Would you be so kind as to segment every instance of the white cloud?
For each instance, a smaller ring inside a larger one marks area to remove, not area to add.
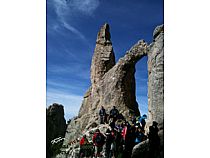
[[[81,13],[85,14],[86,15],[93,15],[93,13],[99,5],[99,0],[54,0],[54,5],[55,11],[59,19],[59,20],[63,27],[70,31],[76,35],[80,38],[85,41],[87,41],[84,35],[76,28],[72,26],[72,25],[68,22],[72,20],[73,14],[75,15]]]
[[[99,5],[99,0],[71,0],[70,2],[70,6],[79,10],[79,11],[89,15],[92,15],[95,10],[96,10]]]
[[[79,31],[77,29],[70,25],[64,20],[62,20],[63,26],[68,30],[79,36],[82,40],[86,40],[85,36]]]

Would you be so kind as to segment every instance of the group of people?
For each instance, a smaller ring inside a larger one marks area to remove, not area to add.
[[[113,119],[114,122],[117,120],[120,115],[118,110],[117,110],[115,106],[113,106],[113,107],[110,111],[110,112],[109,116],[106,112],[106,111],[103,106],[102,106],[100,110],[99,109],[100,124],[108,123],[110,119]]]
[[[90,147],[89,149],[87,146],[92,143],[89,143],[85,134],[80,141],[80,157],[86,157],[94,155],[96,157],[101,157],[102,155],[101,153],[103,149],[104,146],[105,148],[105,157],[108,158],[127,158],[131,157],[133,147],[137,144],[149,138],[150,148],[150,149],[153,153],[158,145],[159,147],[158,126],[157,128],[158,123],[154,121],[153,120],[153,125],[149,127],[149,134],[147,135],[145,134],[145,130],[144,130],[146,123],[145,119],[147,119],[147,118],[146,114],[141,117],[137,117],[133,116],[130,121],[130,123],[127,121],[125,119],[119,112],[114,105],[110,112],[108,116],[103,106],[99,111],[100,122],[101,124],[108,123],[110,127],[111,128],[108,128],[104,134],[98,129],[97,128],[92,138],[93,143],[94,147],[94,151],[90,151]]]

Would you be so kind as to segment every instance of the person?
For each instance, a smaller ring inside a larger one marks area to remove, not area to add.
[[[139,121],[141,125],[142,130],[144,130],[146,123],[145,118],[146,120],[147,116],[145,113],[142,117],[140,117]]]
[[[121,135],[122,135],[123,141],[125,144],[126,137],[128,130],[130,127],[130,126],[129,122],[125,121],[122,126],[123,127]]]
[[[139,127],[137,127],[136,130],[135,134],[136,136],[135,140],[135,144],[141,143],[142,141],[146,140],[146,136],[144,135],[144,131]]]
[[[86,150],[86,147],[85,147],[88,143],[89,145],[89,142],[87,138],[86,139],[86,135],[83,135],[82,139],[80,141],[80,146],[79,157],[83,157],[88,155],[88,152],[87,154],[88,150]]]
[[[113,120],[115,123],[118,117],[119,113],[119,112],[114,105],[112,109],[111,109],[109,118],[113,118]]]
[[[106,112],[103,106],[101,106],[101,109],[99,111],[100,120],[100,124],[104,124],[105,123],[106,113]]]
[[[117,131],[114,129],[112,129],[111,132],[112,138],[113,136],[113,141],[111,145],[111,157],[114,157],[112,156],[116,157],[116,135]]]
[[[149,127],[149,132],[148,136],[149,140],[149,157],[152,158],[156,157],[160,154],[159,153],[160,139],[158,135],[158,132],[159,130],[157,126],[159,124],[155,121],[154,120],[152,126]]]
[[[123,139],[121,134],[121,130],[119,127],[116,132],[116,136],[115,140],[116,144],[116,157],[122,157],[122,154],[123,150],[122,152],[123,146],[123,142],[124,144]]]
[[[125,121],[125,118],[122,113],[119,113],[118,118],[118,120],[121,120]]]
[[[93,143],[96,149],[95,156],[95,157],[99,156],[100,157],[101,156],[101,152],[103,148],[103,146],[105,142],[105,136],[101,133],[99,129],[96,129],[96,131],[93,136],[92,141],[93,139]]]
[[[136,116],[134,115],[132,115],[131,120],[132,124],[136,125]]]
[[[110,121],[109,126],[110,126],[112,130],[116,128],[116,126],[113,118],[111,118]]]
[[[130,158],[131,156],[132,151],[133,147],[135,144],[134,139],[135,141],[135,127],[134,125],[128,126],[127,124],[127,130],[125,131],[126,135],[125,133],[125,138],[124,145],[125,143],[123,154],[123,158]]]
[[[107,158],[111,158],[111,144],[113,143],[114,139],[113,135],[111,133],[110,129],[107,129],[105,134],[106,138],[105,147],[105,157]]]

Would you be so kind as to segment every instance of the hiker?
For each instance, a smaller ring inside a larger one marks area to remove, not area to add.
[[[135,132],[136,134],[136,128],[133,124],[130,129],[129,136],[129,141],[130,141],[129,145],[130,149],[129,147],[130,156],[131,155],[133,147],[135,146],[135,141],[136,137]]]
[[[123,127],[122,132],[121,134],[124,142],[125,142],[128,129],[130,126],[128,122],[126,121],[127,122],[123,123]]]
[[[106,121],[105,122],[106,117],[106,113],[104,107],[102,105],[101,108],[99,111],[100,120],[100,124],[104,124]]]
[[[123,139],[121,134],[121,130],[119,127],[116,132],[116,136],[115,140],[116,144],[116,156],[117,158],[120,157],[120,153],[122,155],[123,150],[122,152],[123,146]]]
[[[116,128],[116,126],[113,118],[111,118],[110,121],[109,126],[110,126],[112,130]]]
[[[144,130],[145,124],[146,126],[146,121],[144,120],[148,117],[147,116],[145,113],[142,117],[140,117],[139,121],[141,125],[142,130]]]
[[[136,130],[135,134],[136,136],[135,141],[135,145],[142,142],[142,141],[146,140],[146,136],[144,134],[144,130],[143,130],[139,127],[137,127]]]
[[[134,114],[131,118],[131,120],[132,124],[136,125],[136,116]]]
[[[99,156],[100,157],[101,156],[101,152],[103,148],[103,146],[105,142],[105,136],[101,133],[99,129],[96,129],[96,131],[93,136],[92,141],[93,139],[93,143],[96,149],[95,156],[95,157]]]
[[[84,135],[80,141],[80,146],[79,157],[86,157],[88,155],[88,151],[85,146],[88,144],[89,144],[89,142],[87,138],[86,139],[86,135]]]
[[[112,156],[116,157],[116,134],[117,136],[116,132],[118,132],[114,129],[112,129],[111,132],[113,139],[113,141],[111,145],[111,158]]]
[[[119,113],[119,112],[114,105],[112,109],[111,109],[109,118],[113,118],[113,120],[115,123],[118,117]]]
[[[110,129],[107,129],[105,134],[106,138],[105,149],[105,157],[107,158],[111,158],[111,144],[113,143],[114,139],[113,135],[111,133]]]
[[[118,119],[122,120],[126,120],[125,119],[122,113],[119,113],[118,118]]]
[[[160,139],[158,135],[158,132],[159,130],[157,126],[159,124],[155,121],[154,120],[152,126],[149,127],[149,132],[148,136],[149,140],[149,158],[153,158],[158,156],[160,154],[159,151],[160,143]]]

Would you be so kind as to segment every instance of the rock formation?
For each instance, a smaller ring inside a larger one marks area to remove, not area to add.
[[[137,115],[140,115],[135,93],[136,89],[135,80],[135,65],[143,56],[148,55],[148,109],[149,115],[146,128],[151,125],[153,120],[158,121],[160,130],[159,134],[162,142],[161,147],[163,147],[163,121],[164,123],[163,114],[163,90],[164,86],[163,81],[163,60],[164,62],[163,55],[163,25],[156,28],[153,35],[154,41],[148,46],[146,42],[143,40],[138,41],[130,50],[126,52],[124,56],[115,64],[115,57],[112,45],[109,29],[109,24],[104,24],[97,35],[96,45],[91,66],[91,85],[85,94],[79,112],[78,116],[71,120],[67,128],[63,145],[63,152],[69,147],[69,142],[75,141],[77,138],[81,138],[82,134],[96,127],[96,126],[101,127],[98,123],[98,112],[100,107],[103,105],[108,113],[113,105],[121,112],[128,121],[130,113]],[[132,157],[134,158],[140,155],[146,155],[145,151],[148,149],[148,142],[144,142],[143,145],[139,144],[135,146]],[[62,158],[66,156],[64,152],[64,156],[60,155],[56,156]],[[78,145],[76,145],[78,149]],[[146,156],[142,157],[146,158]]]
[[[115,58],[112,46],[110,33],[109,30],[109,25],[105,24],[101,29],[98,34],[96,42],[96,46],[92,60],[91,69],[91,82],[92,84],[84,96],[84,98],[77,118],[71,122],[68,126],[66,136],[67,139],[63,142],[66,146],[70,140],[74,139],[80,135],[83,130],[87,130],[90,125],[94,123],[98,124],[98,112],[101,106],[104,106],[108,113],[113,105],[128,119],[129,113],[133,113],[137,115],[141,115],[138,108],[138,103],[136,102],[135,87],[135,65],[138,60],[147,54],[147,45],[142,39],[138,42],[127,52],[126,52],[125,56],[120,59],[116,65],[115,62]]]
[[[163,114],[164,108],[164,51],[164,29],[163,25],[156,27],[154,32],[153,34],[154,42],[150,44],[148,54],[148,107],[149,121],[151,122],[154,120],[158,122],[159,123],[159,127],[164,125],[160,124],[163,123],[164,113]]]
[[[53,154],[53,151],[51,149],[52,146],[51,141],[56,138],[61,137],[63,138],[65,136],[66,126],[66,122],[64,116],[64,111],[63,106],[55,103],[54,104],[49,106],[46,111],[46,132],[47,150],[47,158],[51,158]]]
[[[160,157],[162,158],[163,156],[164,142],[164,134],[163,130],[164,126],[164,29],[163,25],[156,27],[153,34],[153,43],[150,44],[148,51],[148,113],[149,115],[147,123],[147,128],[151,125],[154,120],[159,123],[158,124],[160,141]],[[148,141],[145,141],[135,146],[133,150],[132,158],[148,158],[149,146]]]

